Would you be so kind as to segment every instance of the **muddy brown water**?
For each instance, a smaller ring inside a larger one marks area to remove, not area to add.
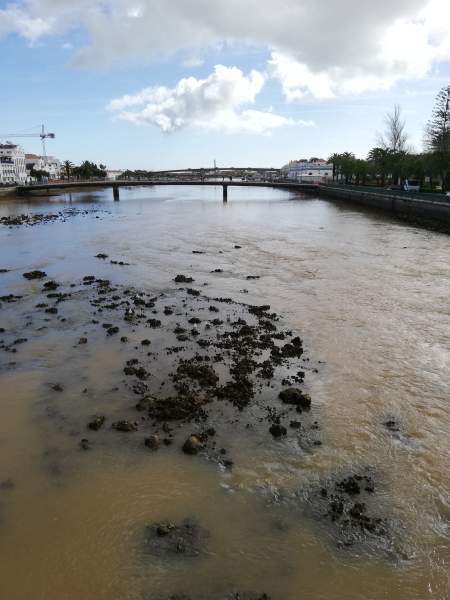
[[[10,600],[164,599],[178,592],[198,600],[232,597],[226,594],[248,591],[264,593],[276,600],[327,599],[443,600],[450,597],[450,300],[450,245],[448,236],[400,223],[376,213],[272,189],[231,189],[227,206],[221,203],[221,189],[178,188],[121,190],[121,202],[113,204],[111,191],[33,198],[1,198],[0,217],[24,213],[53,213],[76,208],[79,212],[49,223],[9,228],[0,224],[0,270],[0,296],[23,295],[17,303],[2,302],[0,321],[5,342],[27,337],[14,354],[0,349],[0,597]],[[35,304],[42,301],[42,281],[27,281],[21,274],[39,268],[64,286],[64,291],[87,275],[108,279],[118,286],[133,286],[153,295],[175,293],[174,274],[191,274],[211,297],[229,297],[240,303],[267,304],[282,317],[282,326],[302,336],[307,358],[304,387],[312,397],[314,415],[319,420],[322,445],[310,451],[288,439],[254,438],[231,426],[224,433],[234,469],[225,469],[205,457],[184,455],[180,450],[182,439],[153,453],[143,449],[141,432],[122,434],[108,429],[97,434],[86,431],[88,416],[106,411],[120,419],[131,394],[123,386],[122,364],[129,354],[117,337],[109,338],[91,324],[92,306],[72,301],[61,303],[57,317],[36,311]],[[378,474],[376,501],[393,522],[401,551],[388,555],[364,546],[340,548],[326,524],[314,520],[283,496],[342,468],[370,466]],[[142,539],[146,525],[162,521],[181,522],[185,517],[196,518],[210,533],[205,553],[198,557],[162,558],[144,553]],[[92,449],[85,452],[78,447],[81,436],[93,441]],[[392,418],[400,431],[390,431],[383,423]],[[83,334],[90,340],[86,346],[76,346]],[[108,260],[93,258],[102,251],[109,255]],[[64,390],[58,393],[50,388],[59,382]],[[112,265],[109,258],[129,265]]]

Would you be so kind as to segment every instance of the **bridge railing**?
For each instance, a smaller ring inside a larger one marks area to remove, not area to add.
[[[254,185],[291,187],[296,188],[319,187],[318,184],[302,182],[278,178],[274,179],[264,177],[256,179],[246,180],[239,178],[234,178],[226,177],[214,179],[208,178],[173,178],[160,177],[158,178],[136,178],[118,179],[96,178],[79,178],[63,179],[44,182],[30,182],[16,187],[25,193],[27,189],[34,190],[51,188],[80,187],[86,186],[113,187],[111,188],[120,187],[144,185],[184,185],[203,185],[231,186],[235,185],[249,186]]]

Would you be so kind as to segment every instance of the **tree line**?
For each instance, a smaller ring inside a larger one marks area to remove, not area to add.
[[[366,159],[356,158],[352,152],[336,153],[328,158],[333,167],[333,181],[339,181],[358,185],[373,184],[384,186],[388,185],[392,186],[399,185],[406,179],[415,179],[420,182],[421,188],[431,191],[446,191],[450,189],[450,85],[441,89],[437,96],[433,110],[424,132],[424,151],[419,153],[409,147],[405,121],[402,118],[400,106],[395,105],[393,111],[385,116],[385,131],[377,136],[377,145],[369,151]]]
[[[138,179],[146,180],[151,179],[154,175],[152,171],[142,170],[127,170],[119,175],[119,179],[125,179],[134,180]]]
[[[63,173],[66,179],[98,179],[105,178],[107,175],[106,166],[102,164],[96,165],[98,164],[88,161],[83,161],[79,166],[75,166],[71,161],[67,160],[63,164]]]
[[[79,166],[75,166],[71,161],[67,160],[62,163],[62,176],[68,180],[75,180],[98,179],[106,178],[107,175],[106,166],[102,164],[96,165],[98,164],[88,161],[83,161]],[[50,178],[50,173],[44,170],[32,168],[30,172],[31,177],[39,181],[43,181]]]

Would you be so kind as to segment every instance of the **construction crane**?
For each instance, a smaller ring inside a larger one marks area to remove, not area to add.
[[[40,133],[26,133],[0,134],[0,138],[9,139],[22,137],[25,138],[37,138],[37,137],[41,138],[43,151],[43,158],[45,159],[47,158],[46,153],[46,148],[45,141],[48,137],[48,139],[54,139],[56,134],[52,133],[46,132],[43,124]]]

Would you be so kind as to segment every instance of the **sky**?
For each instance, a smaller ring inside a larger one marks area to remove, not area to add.
[[[441,0],[305,0],[70,0],[0,0],[0,140],[8,133],[34,133],[42,124],[57,136],[47,144],[47,153],[78,164],[84,159],[106,164],[109,169],[162,169],[213,166],[253,166],[279,167],[291,160],[348,151],[364,158],[383,130],[384,116],[397,104],[401,106],[411,146],[421,151],[424,125],[429,118],[439,89],[450,84],[450,0]],[[41,153],[39,138],[13,138],[29,152]]]

